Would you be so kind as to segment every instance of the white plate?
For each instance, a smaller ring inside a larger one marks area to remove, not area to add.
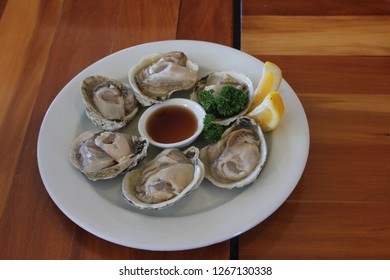
[[[257,180],[252,185],[240,190],[225,190],[212,186],[205,180],[194,193],[174,206],[158,211],[144,211],[133,208],[121,198],[121,182],[123,175],[111,180],[94,182],[88,180],[68,162],[68,155],[73,139],[84,130],[97,129],[85,115],[79,88],[82,80],[89,75],[101,75],[125,81],[130,67],[139,61],[142,56],[155,52],[166,52],[176,50],[184,51],[188,57],[200,66],[200,76],[211,70],[233,70],[245,73],[257,84],[261,76],[263,62],[238,50],[221,45],[200,41],[174,40],[144,44],[125,49],[101,59],[84,70],[71,80],[61,91],[52,103],[46,114],[41,126],[38,142],[38,161],[40,173],[44,184],[50,196],[63,213],[78,225],[93,234],[108,241],[130,247],[149,250],[181,250],[202,247],[223,241],[245,232],[260,223],[276,210],[288,197],[298,182],[306,164],[309,148],[309,130],[306,116],[298,97],[284,79],[279,90],[285,104],[285,114],[276,130],[265,135],[269,149],[268,161]],[[131,133],[137,133],[137,118],[125,129]],[[156,153],[151,148],[151,154]]]

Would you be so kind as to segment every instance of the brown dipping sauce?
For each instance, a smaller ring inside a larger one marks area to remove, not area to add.
[[[146,130],[150,137],[157,142],[162,143],[173,143],[181,141],[186,139],[193,135],[197,129],[198,125],[197,119],[195,114],[190,110],[182,106],[173,105],[161,108],[152,113],[146,124]]]

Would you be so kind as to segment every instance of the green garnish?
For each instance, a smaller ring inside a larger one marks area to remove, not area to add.
[[[200,103],[207,113],[215,113],[216,109],[215,97],[213,96],[214,90],[210,89],[212,90],[205,90],[199,93],[199,95]]]
[[[228,85],[223,87],[220,92],[215,98],[216,108],[219,115],[223,117],[230,117],[236,115],[247,107],[249,99],[247,94],[242,90],[238,89],[233,86]]]
[[[207,113],[212,114],[218,118],[225,118],[233,116],[237,114],[246,108],[248,104],[249,100],[248,95],[244,91],[237,88],[231,85],[227,85],[222,87],[221,91],[216,95],[213,89],[209,90],[205,90],[199,93],[199,97],[200,103]]]
[[[203,132],[205,139],[209,142],[214,143],[220,140],[223,133],[225,129],[225,127],[221,125],[212,123],[212,122],[215,118],[214,115],[210,114],[206,114],[205,118],[204,119],[204,127]]]
[[[204,119],[204,128],[203,133],[206,140],[212,143],[214,143],[220,140],[222,135],[226,128],[226,127],[218,124],[212,123],[214,119],[219,118],[228,118],[236,115],[247,107],[249,100],[248,95],[242,90],[235,87],[231,85],[226,85],[221,88],[220,92],[215,93],[214,89],[206,90],[199,93],[199,102],[205,110],[207,114]]]

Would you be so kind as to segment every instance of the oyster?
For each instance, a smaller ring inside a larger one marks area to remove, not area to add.
[[[129,136],[125,134],[117,132],[101,131],[86,131],[78,136],[73,142],[69,157],[72,165],[86,175],[88,179],[95,181],[101,179],[107,179],[112,178],[125,171],[136,166],[146,156],[149,143],[145,138],[134,136]]]
[[[198,95],[205,90],[214,90],[213,95],[218,95],[221,91],[224,86],[229,85],[233,86],[238,89],[243,90],[248,96],[248,103],[246,107],[240,112],[233,116],[225,118],[221,118],[217,116],[213,123],[221,124],[226,126],[233,122],[239,117],[245,114],[249,108],[250,104],[252,101],[254,93],[254,89],[253,84],[250,78],[246,75],[242,73],[231,71],[218,71],[216,72],[212,72],[206,75],[199,80],[191,94],[190,98],[194,101],[200,103]]]
[[[267,155],[267,146],[261,129],[253,119],[246,117],[240,117],[230,128],[226,130],[222,136],[221,140],[214,144],[204,147],[200,152],[200,158],[205,167],[205,177],[215,185],[219,187],[229,189],[237,187],[238,188],[248,185],[256,179],[263,167],[265,163]]]
[[[149,106],[155,103],[161,103],[176,91],[191,89],[197,81],[198,65],[189,60],[183,52],[175,51],[177,52],[161,53],[152,54],[141,59],[139,63],[130,69],[128,75],[129,81],[139,102],[144,106]]]
[[[82,81],[81,90],[82,95],[85,106],[87,116],[101,129],[112,131],[117,130],[125,126],[128,122],[134,118],[138,110],[139,105],[130,86],[117,80],[110,79],[102,76],[90,76]]]
[[[160,209],[174,204],[181,199],[189,194],[199,186],[204,177],[204,168],[203,164],[199,159],[199,150],[193,146],[187,149],[183,152],[177,149],[165,149],[152,160],[142,167],[130,171],[125,175],[122,185],[122,192],[124,197],[127,202],[136,207],[143,209]]]

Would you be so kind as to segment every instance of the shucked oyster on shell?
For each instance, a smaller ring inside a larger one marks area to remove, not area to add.
[[[193,146],[183,151],[176,149],[165,149],[152,160],[143,166],[129,171],[125,176],[122,183],[122,193],[126,201],[130,204],[141,209],[161,209],[165,207],[173,205],[184,197],[188,195],[198,187],[204,178],[204,168],[203,164],[199,159],[199,150]]]
[[[163,53],[156,53],[144,57],[134,66],[129,70],[128,77],[137,99],[143,106],[149,106],[156,103],[161,103],[168,98],[175,92],[190,89],[194,86],[197,81],[197,74],[199,69],[198,65],[188,59],[184,53],[179,51],[173,51],[175,52]]]
[[[225,131],[221,138],[217,143],[206,146],[200,152],[200,157],[205,167],[205,177],[216,186],[229,189],[243,187],[253,182],[258,176],[266,161],[267,153],[267,146],[261,129],[253,119],[246,117],[240,117],[230,128]]]
[[[193,101],[200,103],[198,95],[205,90],[212,90],[214,91],[213,95],[218,95],[221,91],[224,86],[229,85],[233,86],[238,89],[243,90],[248,96],[248,103],[246,107],[240,112],[233,116],[225,118],[217,118],[212,122],[214,123],[226,126],[235,121],[239,117],[245,114],[249,108],[250,104],[253,100],[254,90],[253,84],[250,78],[245,74],[233,71],[215,71],[207,74],[200,79],[195,86],[193,91],[190,97]]]
[[[135,117],[138,111],[139,105],[130,86],[120,81],[101,76],[89,76],[82,81],[81,88],[81,92],[83,99],[87,116],[101,129],[112,131],[117,130],[125,126],[131,120]]]
[[[136,136],[129,136],[125,134],[117,132],[101,131],[86,131],[74,139],[69,156],[70,161],[74,167],[86,175],[87,178],[94,181],[101,179],[110,179],[134,167],[146,157],[148,147],[149,143],[145,138]]]

